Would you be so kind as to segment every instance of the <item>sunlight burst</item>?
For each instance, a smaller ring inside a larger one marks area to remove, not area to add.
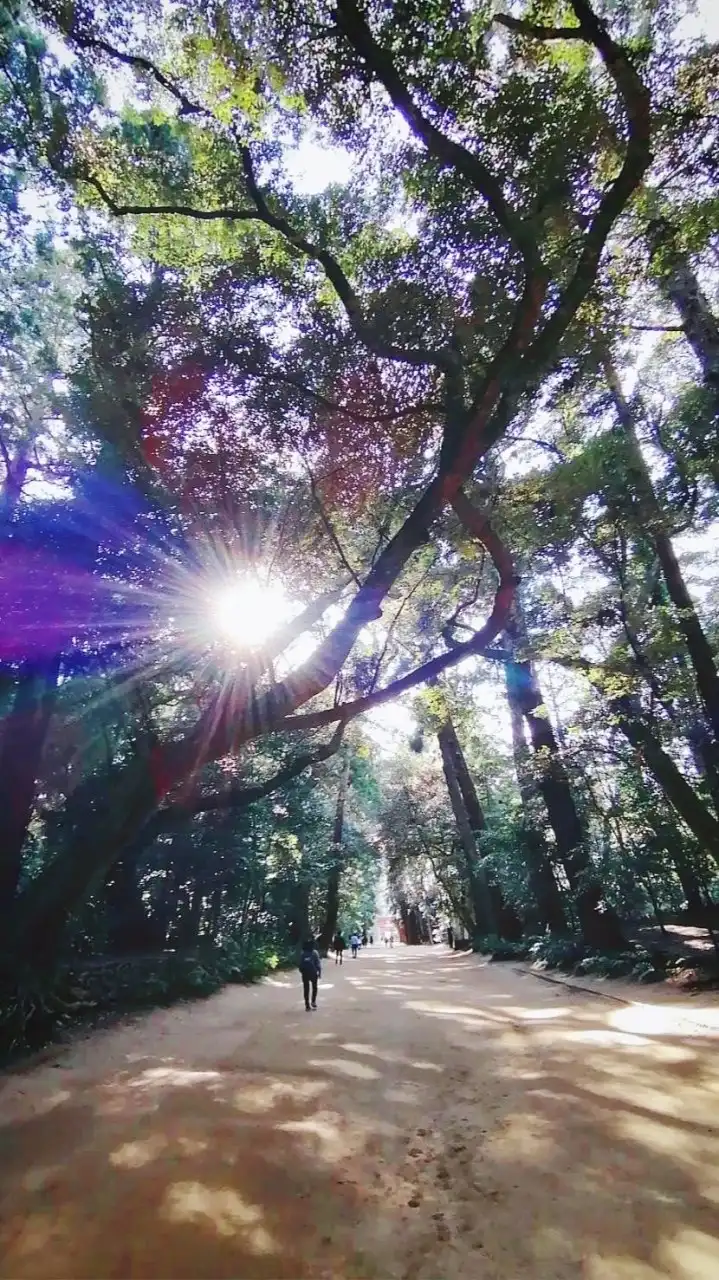
[[[290,611],[289,602],[281,589],[254,581],[238,579],[213,591],[210,596],[208,622],[210,630],[219,640],[244,649],[259,648],[288,618]]]

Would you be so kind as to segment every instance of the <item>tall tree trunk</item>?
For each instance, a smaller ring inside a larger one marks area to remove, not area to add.
[[[462,754],[451,719],[449,714],[437,733],[447,787],[465,863],[465,871],[471,899],[475,926],[478,933],[483,936],[497,935],[499,926],[495,914],[487,873],[478,852],[475,835],[458,777],[457,757]]]
[[[686,902],[686,918],[689,923],[702,924],[707,913],[707,904],[705,900],[700,882],[690,861],[684,854],[675,852],[672,859]]]
[[[478,844],[479,838],[486,828],[485,816],[473,778],[468,766],[451,717],[448,715],[445,727],[454,765],[457,780],[474,838],[475,850],[479,848]],[[499,885],[487,876],[488,890],[491,904],[499,935],[510,940],[518,940],[523,935],[522,923],[515,909],[504,900],[504,896]]]
[[[657,217],[648,224],[647,233],[651,259],[657,268],[660,287],[666,298],[674,304],[682,319],[685,334],[701,367],[705,384],[712,394],[715,409],[719,414],[719,324],[701,287],[687,255],[680,247],[676,228],[667,218]]]
[[[332,845],[327,882],[326,900],[323,924],[319,936],[319,947],[325,954],[329,949],[337,930],[339,911],[339,900],[343,854],[342,850],[344,827],[344,815],[350,776],[350,752],[346,746],[343,750],[332,834]]]
[[[558,859],[564,868],[573,893],[582,936],[587,945],[604,950],[622,949],[627,943],[617,915],[604,901],[603,888],[586,849],[586,835],[572,793],[569,780],[549,717],[543,709],[543,698],[532,664],[525,660],[507,663],[506,678],[511,687],[510,698],[515,700],[527,723],[534,756],[540,770],[538,785],[545,803],[550,824],[554,832]],[[523,640],[524,624],[518,603],[507,631],[513,651],[519,651]]]
[[[108,943],[109,950],[116,954],[131,954],[153,949],[154,938],[151,923],[145,908],[139,883],[138,858],[130,852],[118,861],[107,875],[104,890]]]
[[[38,967],[52,967],[59,954],[68,917],[71,913],[134,840],[157,805],[156,783],[146,754],[139,752],[133,761],[122,769],[120,780],[107,788],[112,800],[105,811],[93,815],[65,852],[59,856],[33,881],[16,901],[12,919],[11,942],[13,951]]]
[[[0,745],[0,918],[7,918],[12,912],[22,867],[22,851],[34,807],[35,794],[44,746],[55,703],[61,657],[57,655],[45,662],[27,661],[21,671],[13,708],[5,724]]]
[[[203,908],[204,888],[202,877],[195,876],[187,889],[185,900],[178,922],[176,937],[176,945],[178,949],[193,949],[197,944],[199,936]]]
[[[647,528],[659,561],[669,597],[676,609],[678,624],[684,638],[698,689],[715,742],[719,747],[719,678],[713,649],[707,638],[687,587],[668,532],[665,516],[656,495],[648,468],[643,457],[637,436],[634,414],[623,393],[618,375],[608,352],[603,359],[604,370],[618,419],[622,427],[629,449],[637,496],[646,516]]]
[[[523,726],[524,720],[522,710],[516,695],[516,679],[512,680],[508,665],[505,669],[506,686],[512,729],[513,755],[524,820],[524,849],[529,871],[530,888],[536,903],[541,923],[549,929],[551,933],[559,936],[567,934],[568,928],[562,897],[549,860],[544,839],[538,828],[535,815],[540,798],[537,786],[532,776],[529,752],[524,736]]]
[[[663,748],[657,737],[645,722],[637,701],[628,695],[610,700],[610,706],[624,735],[640,754],[646,766],[657,781],[668,801],[704,849],[719,863],[719,823],[684,777],[673,760]]]

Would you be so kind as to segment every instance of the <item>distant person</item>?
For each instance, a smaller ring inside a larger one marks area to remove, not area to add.
[[[387,946],[389,942],[389,940],[387,936],[385,935],[383,938],[384,945]]]
[[[335,937],[334,941],[335,963],[343,964],[343,955],[346,945],[344,937],[342,933],[338,931]]]
[[[353,958],[356,958],[358,954],[360,943],[360,939],[357,933],[353,933],[350,939],[350,943],[351,951]]]
[[[450,949],[454,949],[454,930],[450,924],[447,928],[447,943]]]
[[[390,935],[389,944],[391,949],[392,947],[393,949],[395,938],[394,940],[394,935]]]
[[[370,933],[369,938],[369,945],[372,946],[374,945],[374,940],[373,935],[374,934]]]
[[[365,948],[368,944],[368,936],[366,930],[364,930],[362,936],[362,944]]]
[[[309,938],[303,944],[299,964],[299,968],[302,978],[305,1007],[307,1011],[317,1010],[317,993],[318,981],[321,976],[321,960],[313,938]]]

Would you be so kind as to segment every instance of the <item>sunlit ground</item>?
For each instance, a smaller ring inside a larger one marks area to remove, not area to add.
[[[6,1081],[0,1093],[2,1231],[6,1276],[244,1277],[248,1280],[309,1280],[327,1276],[369,1280],[480,1280],[715,1280],[719,1273],[719,1005],[645,997],[621,1004],[438,949],[374,948],[322,984],[319,1013],[306,1017],[295,975],[280,975],[253,989],[232,988],[205,1002],[155,1014],[80,1043],[57,1062]]]

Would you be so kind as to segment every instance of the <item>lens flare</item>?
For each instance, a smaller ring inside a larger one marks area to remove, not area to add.
[[[284,593],[279,587],[239,579],[234,582],[224,584],[210,592],[208,619],[209,630],[216,638],[239,648],[253,649],[261,647],[265,642],[290,616],[291,606]]]

